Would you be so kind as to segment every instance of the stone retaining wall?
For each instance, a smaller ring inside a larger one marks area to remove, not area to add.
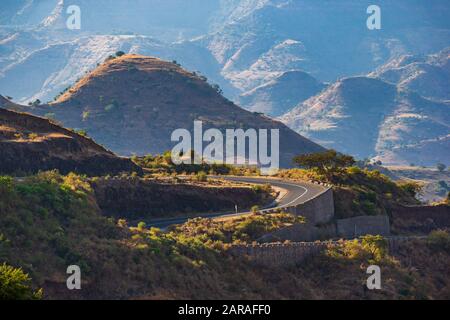
[[[323,185],[328,188],[322,193],[311,199],[303,203],[293,206],[284,208],[285,211],[293,214],[300,215],[306,218],[308,224],[314,225],[327,223],[333,220],[335,211],[334,208],[334,201],[333,192],[332,188],[327,185]],[[279,211],[279,209],[267,209],[262,212],[268,213],[275,212]]]
[[[257,240],[259,243],[264,242],[281,242],[286,241],[299,242],[323,240],[336,238],[351,239],[356,238],[360,236],[369,234],[374,235],[390,236],[390,226],[389,217],[385,215],[381,216],[361,216],[345,219],[340,219],[328,224],[316,226],[311,224],[297,224],[280,229],[264,236]]]
[[[235,256],[246,257],[257,264],[266,266],[277,267],[291,266],[305,261],[309,258],[319,255],[327,246],[339,244],[337,241],[327,241],[323,242],[305,242],[283,243],[273,243],[244,245],[238,245],[232,246],[228,251]],[[423,238],[424,237],[393,237],[387,238],[389,251],[394,254],[400,243],[406,241]]]
[[[386,215],[381,215],[379,216],[361,216],[345,219],[337,220],[337,233],[339,237],[346,238],[355,238],[363,235],[370,234],[375,235],[390,236],[390,228],[389,217]]]

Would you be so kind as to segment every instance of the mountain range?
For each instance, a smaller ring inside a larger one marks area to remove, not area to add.
[[[350,124],[343,120],[335,121],[339,134],[329,138],[322,127],[320,133],[310,124],[319,122],[328,123],[333,116],[333,106],[326,107],[321,115],[305,109],[313,102],[332,95],[332,90],[341,90],[341,83],[355,91],[372,85],[382,93],[391,85],[403,93],[393,98],[377,94],[369,95],[374,101],[370,111],[387,117],[399,115],[396,110],[403,110],[404,95],[416,94],[421,97],[407,99],[407,104],[414,114],[426,119],[436,111],[424,109],[423,105],[448,105],[448,49],[450,42],[450,7],[446,0],[433,0],[425,2],[417,0],[380,0],[377,4],[382,10],[382,30],[369,30],[366,26],[368,1],[262,0],[232,0],[190,1],[188,5],[182,0],[140,0],[131,5],[125,0],[114,1],[114,5],[105,0],[96,1],[48,0],[6,0],[1,3],[0,26],[0,93],[19,103],[26,104],[37,99],[48,103],[92,71],[110,55],[117,51],[156,57],[181,64],[184,69],[206,76],[209,83],[219,85],[225,97],[248,110],[277,117],[297,131],[318,142],[345,152],[353,152],[359,144],[362,148],[354,154],[360,157],[372,157],[394,163],[413,163],[430,164],[448,155],[442,150],[443,157],[431,154],[427,160],[424,152],[414,156],[416,150],[434,150],[445,145],[447,123],[445,118],[439,121],[440,126],[426,134],[414,138],[414,133],[389,143],[384,141],[397,126],[373,116],[377,119],[364,134],[368,136],[363,143],[354,142],[355,136]],[[79,5],[82,15],[81,30],[68,30],[65,25],[68,5]],[[372,102],[358,101],[367,95],[363,92],[354,95],[349,103],[363,106]],[[414,128],[402,118],[402,125],[419,134]],[[371,78],[367,81],[345,81],[345,79]],[[384,85],[370,79],[379,79],[388,84]],[[310,114],[312,119],[301,119]]]
[[[450,156],[450,102],[433,100],[422,97],[416,92],[407,89],[403,86],[386,82],[378,78],[360,76],[341,79],[316,96],[310,98],[279,118],[280,120],[298,132],[326,147],[331,147],[346,153],[352,154],[360,158],[370,157],[381,161],[386,164],[412,164],[433,166],[437,163],[448,163]]]
[[[193,133],[194,121],[199,120],[203,122],[204,130],[209,128],[226,129],[280,129],[280,164],[285,167],[292,166],[292,158],[298,154],[324,150],[322,147],[302,137],[281,123],[264,116],[244,110],[225,98],[201,76],[187,71],[176,64],[155,58],[137,55],[124,55],[109,59],[81,79],[55,101],[48,104],[26,106],[0,102],[0,106],[22,112],[26,112],[55,119],[66,127],[86,131],[94,140],[119,154],[128,156],[162,153],[173,148],[175,144],[171,140],[171,134],[177,129],[186,129]]]
[[[412,55],[405,55],[390,61],[373,72],[368,75],[371,77],[375,77],[394,84],[403,89],[414,91],[423,96],[431,99],[442,100],[450,100],[450,46],[436,54],[416,56]]]

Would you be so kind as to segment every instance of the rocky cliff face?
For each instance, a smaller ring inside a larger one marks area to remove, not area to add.
[[[153,219],[200,214],[223,212],[234,212],[236,204],[242,211],[256,205],[263,207],[274,200],[270,194],[255,192],[252,188],[243,186],[214,186],[189,184],[147,180],[143,179],[98,179],[92,183],[98,205],[105,215],[120,218],[124,218],[130,221],[139,220],[149,221]]]
[[[91,175],[116,174],[122,172],[143,171],[128,159],[117,157],[111,152],[96,144],[92,140],[65,129],[45,119],[10,111],[0,108],[0,174],[21,174],[56,169],[63,173],[74,172]]]

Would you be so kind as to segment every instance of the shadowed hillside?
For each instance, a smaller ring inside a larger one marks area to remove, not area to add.
[[[121,172],[142,171],[128,159],[117,157],[111,152],[98,145],[90,139],[56,125],[45,119],[10,111],[0,108],[0,159],[0,173],[14,173],[18,174],[31,173],[43,170],[57,169],[66,173],[73,171],[75,172],[93,175],[113,174]]]

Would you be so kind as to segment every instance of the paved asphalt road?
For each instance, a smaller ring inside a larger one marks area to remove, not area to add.
[[[284,189],[288,192],[279,201],[264,209],[269,209],[282,208],[304,203],[324,191],[325,187],[319,185],[306,182],[301,182],[285,181],[280,179],[252,177],[239,177],[221,176],[219,177],[211,177],[225,180],[237,182],[257,184],[270,184],[275,187]],[[196,216],[192,216],[187,218],[182,217],[178,218],[161,219],[150,221],[147,225],[160,228],[166,228],[171,225],[184,223]],[[242,215],[250,213],[245,211],[236,213],[232,212],[211,214],[200,214],[196,217],[212,218],[222,217],[229,217]]]

